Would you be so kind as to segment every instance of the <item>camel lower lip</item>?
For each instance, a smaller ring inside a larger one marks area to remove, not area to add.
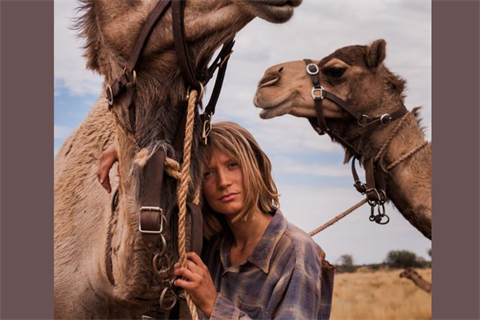
[[[280,1],[276,3],[271,3],[257,2],[253,1],[251,2],[257,5],[263,13],[258,16],[272,23],[282,23],[286,22],[293,16],[294,10],[294,6],[289,2],[284,1]]]

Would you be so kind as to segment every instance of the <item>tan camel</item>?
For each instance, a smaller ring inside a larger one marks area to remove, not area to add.
[[[409,279],[418,287],[428,293],[431,293],[431,283],[430,283],[423,279],[419,273],[413,269],[411,268],[407,268],[398,276],[401,278],[405,278]]]
[[[391,72],[382,64],[386,54],[386,44],[384,40],[378,40],[367,46],[351,46],[342,48],[319,61],[312,61],[319,66],[321,83],[325,90],[334,94],[361,113],[371,118],[394,112],[403,106],[405,81]],[[256,106],[262,109],[260,116],[267,119],[287,114],[313,119],[317,117],[314,101],[312,97],[312,81],[306,70],[305,61],[294,61],[273,66],[266,71],[264,77],[260,80],[254,102]],[[386,193],[405,218],[426,237],[431,239],[431,145],[430,143],[391,171],[387,178]],[[381,126],[362,136],[357,135],[359,128],[358,121],[330,100],[323,99],[323,110],[327,126],[336,134],[362,153],[362,164],[376,155],[401,118],[394,120],[389,125]],[[385,167],[424,143],[424,134],[419,124],[417,107],[406,118],[402,128],[391,142],[384,156]],[[351,152],[346,148],[345,163],[352,157]],[[333,140],[339,142],[338,138]]]
[[[129,125],[127,108],[121,100],[109,113],[105,93],[101,95],[85,120],[65,142],[59,151],[55,161],[54,180],[55,206],[54,227],[54,311],[56,319],[139,319],[159,298],[161,288],[155,285],[151,259],[138,230],[140,188],[145,183],[141,168],[156,149],[163,148],[171,155],[173,138],[181,119],[177,103],[185,98],[187,89],[179,70],[173,44],[170,8],[154,29],[136,67],[137,79],[135,103],[137,107],[135,140],[124,131]],[[121,74],[143,24],[158,1],[81,0],[83,14],[77,25],[86,41],[87,67],[105,76],[104,88]],[[259,0],[255,1],[237,0],[187,0],[185,11],[185,31],[190,55],[199,72],[203,71],[217,48],[257,16],[273,23],[283,23],[290,19],[296,6],[303,0]],[[116,142],[119,159],[119,175],[112,178],[112,188],[119,188],[119,204],[115,214],[111,213],[111,198],[96,180],[96,171],[103,149]],[[167,176],[162,197],[168,218],[176,203],[176,181]],[[192,148],[196,158],[191,169],[193,184],[199,184],[199,162],[203,153],[197,140]],[[114,284],[107,278],[107,256],[111,257]]]

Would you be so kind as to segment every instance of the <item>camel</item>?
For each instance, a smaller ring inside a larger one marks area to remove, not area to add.
[[[325,91],[318,89],[312,90],[312,78],[307,74],[305,61],[296,61],[279,64],[269,68],[259,82],[254,101],[256,107],[263,109],[260,113],[261,118],[268,119],[288,114],[309,119],[320,134],[320,130],[315,123],[318,117],[312,95],[320,96],[332,93],[345,102],[364,118],[375,119],[382,124],[372,130],[359,134],[365,125],[329,99],[325,98],[321,100],[323,104],[323,117],[332,140],[341,144],[345,149],[345,163],[352,159],[354,148],[361,154],[360,161],[364,166],[377,156],[382,146],[390,136],[399,122],[403,122],[383,154],[381,166],[383,170],[414,148],[419,147],[414,154],[399,164],[386,175],[386,195],[406,219],[427,238],[431,239],[431,143],[426,143],[418,115],[418,108],[388,123],[382,123],[380,118],[385,114],[393,115],[396,111],[404,108],[404,90],[406,81],[392,73],[383,63],[386,56],[386,42],[381,38],[366,46],[348,46],[337,50],[320,61],[312,61],[318,66],[320,81]]]
[[[101,95],[83,122],[66,140],[58,152],[54,167],[54,313],[56,319],[139,319],[157,305],[162,287],[154,275],[151,253],[147,249],[139,231],[140,198],[145,184],[145,177],[142,169],[156,150],[164,149],[167,155],[173,155],[172,144],[183,115],[178,106],[184,101],[188,89],[179,69],[173,43],[171,7],[159,21],[152,32],[135,69],[137,74],[135,98],[136,110],[136,129],[133,135],[129,130],[129,114],[123,98],[118,100],[109,112],[106,92]],[[86,40],[85,53],[87,68],[104,76],[104,89],[123,73],[125,64],[143,25],[158,1],[106,0],[80,0],[82,15],[75,25]],[[207,1],[187,0],[185,8],[185,33],[190,57],[198,74],[204,72],[215,51],[254,18],[258,17],[273,23],[284,23],[290,19],[295,9],[303,0],[211,0]],[[112,177],[112,187],[119,190],[118,197],[113,200],[95,179],[101,153],[114,142],[118,150],[118,174]],[[177,180],[165,175],[162,196],[164,214],[168,221],[176,205]],[[192,150],[194,155],[191,167],[192,186],[199,184],[200,163],[204,153],[200,139],[194,139]],[[202,131],[197,122],[194,129],[196,136]],[[171,233],[166,230],[166,241],[170,243]],[[111,274],[106,270],[109,258]],[[173,250],[169,243],[167,254]],[[188,197],[193,197],[193,187]]]
[[[398,276],[401,278],[405,278],[409,279],[418,287],[424,291],[428,293],[431,293],[431,283],[429,283],[421,277],[421,276],[418,272],[411,268],[407,268]]]

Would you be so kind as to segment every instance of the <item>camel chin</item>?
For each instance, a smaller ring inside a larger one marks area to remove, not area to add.
[[[260,117],[263,119],[270,119],[288,114],[292,109],[292,104],[290,103],[285,103],[276,106],[265,108],[264,108],[257,106],[258,107],[262,109],[263,109],[260,113]]]
[[[272,23],[284,23],[288,21],[292,17],[294,12],[294,8],[299,6],[303,0],[254,0],[256,1],[248,0],[235,0],[234,2],[238,4],[242,9],[253,15]]]

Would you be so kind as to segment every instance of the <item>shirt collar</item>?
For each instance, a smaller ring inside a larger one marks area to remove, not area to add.
[[[260,241],[257,245],[252,253],[247,260],[262,270],[263,272],[268,274],[270,267],[270,261],[273,255],[274,250],[278,242],[283,235],[285,230],[287,226],[287,222],[283,215],[279,209],[277,209],[269,225],[265,231]]]

